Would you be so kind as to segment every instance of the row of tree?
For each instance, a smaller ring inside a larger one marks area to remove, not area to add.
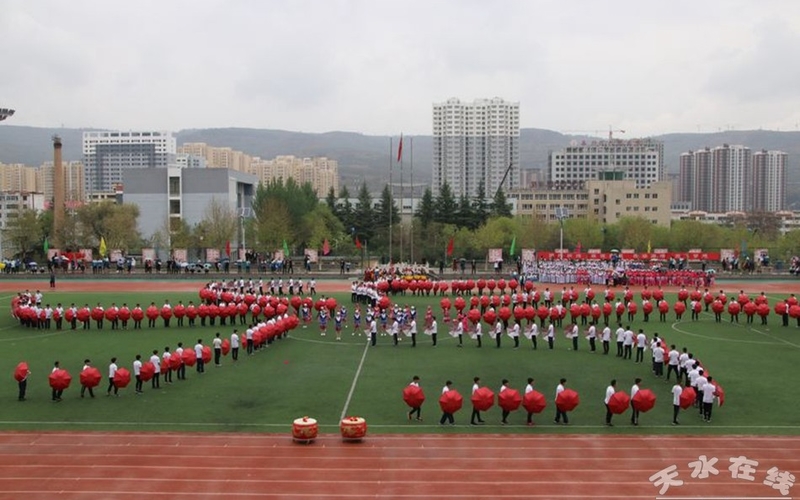
[[[69,212],[62,227],[54,228],[52,211],[23,211],[19,217],[9,220],[3,235],[4,255],[35,257],[41,252],[46,238],[61,242],[62,249],[97,248],[102,236],[108,247],[137,255],[143,247],[200,249],[209,248],[225,249],[228,243],[243,245],[267,255],[286,244],[292,256],[301,257],[305,248],[322,249],[326,240],[333,256],[359,256],[356,240],[368,249],[370,257],[388,259],[391,248],[393,261],[434,261],[453,258],[484,259],[489,248],[504,248],[506,258],[513,239],[516,248],[557,249],[562,237],[560,224],[550,224],[535,218],[514,217],[502,191],[498,191],[490,202],[484,195],[474,199],[456,198],[448,185],[444,185],[436,197],[427,188],[413,217],[402,218],[388,185],[384,187],[379,198],[374,200],[363,182],[354,202],[345,186],[336,194],[332,189],[322,203],[309,184],[300,185],[291,179],[258,185],[252,205],[252,214],[238,214],[221,200],[209,203],[200,222],[190,227],[183,219],[171,219],[171,228],[164,227],[149,238],[143,238],[136,230],[139,211],[137,206],[109,202],[85,205]],[[564,248],[631,248],[644,252],[648,247],[684,251],[695,248],[714,250],[721,248],[768,248],[775,259],[800,254],[800,230],[781,235],[779,221],[774,214],[758,213],[734,220],[727,226],[705,224],[697,221],[675,221],[669,228],[656,226],[641,217],[622,218],[617,224],[602,225],[591,218],[565,220],[563,226]],[[453,244],[453,255],[446,255],[450,240]]]

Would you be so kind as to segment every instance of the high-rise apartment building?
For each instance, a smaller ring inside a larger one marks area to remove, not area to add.
[[[65,202],[69,208],[73,208],[78,204],[85,201],[83,164],[79,161],[63,162],[64,180],[64,198]],[[47,161],[38,168],[36,174],[36,191],[43,193],[46,201],[54,200],[54,169],[52,161]]]
[[[470,103],[451,98],[445,102],[433,104],[433,193],[438,194],[443,183],[448,183],[455,196],[475,197],[482,181],[487,198],[493,196],[500,186],[505,192],[519,187],[520,177],[519,140],[520,135],[519,102],[507,102],[500,98],[478,99]]]
[[[4,164],[0,163],[0,191],[33,192],[37,192],[36,180],[37,168],[21,164]]]
[[[551,152],[549,158],[550,180],[556,182],[570,182],[596,179],[599,172],[614,171],[623,173],[625,179],[635,181],[636,187],[643,188],[661,180],[664,172],[664,147],[662,142],[649,138],[623,140],[619,139],[600,140],[589,143],[574,144],[559,151]]]
[[[753,211],[775,212],[785,209],[786,193],[786,171],[788,163],[788,154],[784,152],[762,150],[754,153],[752,157],[753,164],[752,168],[753,174],[752,190],[753,194]]]
[[[133,168],[165,168],[174,162],[176,151],[176,141],[171,132],[161,131],[92,131],[83,133],[83,159],[86,196],[91,196],[96,193],[106,193],[113,192],[117,186],[122,185],[123,170]]]
[[[754,154],[746,146],[726,144],[718,147],[682,153],[680,159],[680,201],[689,203],[692,210],[719,213],[735,211],[745,212],[758,211],[775,211],[782,210],[785,204],[785,180],[788,154],[777,151],[761,151]]]

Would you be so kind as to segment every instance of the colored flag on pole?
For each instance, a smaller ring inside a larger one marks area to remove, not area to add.
[[[48,257],[49,247],[49,243],[48,238],[46,235],[43,244],[43,250],[45,257]]]
[[[451,237],[447,246],[446,255],[448,256],[452,256],[454,251],[454,238]]]
[[[582,250],[582,245],[580,241],[578,241],[576,246],[575,251],[576,253],[580,254]]]
[[[511,243],[509,255],[513,257],[515,253],[516,241],[516,235],[514,235],[514,236]]]
[[[648,240],[647,245],[647,252],[648,254],[651,253],[651,242],[652,241]]]
[[[283,242],[283,246],[284,258],[287,258],[289,255],[289,250],[286,239],[284,238]]]
[[[744,239],[741,240],[740,249],[740,254],[744,256],[746,256],[747,252],[747,241]]]
[[[358,237],[359,236],[356,236],[355,243],[356,248],[359,250],[363,249],[362,248],[362,245]]]
[[[227,241],[225,249],[227,256],[230,257],[231,255],[231,245],[230,241]]]
[[[326,256],[330,253],[330,245],[328,239],[325,239],[323,243],[322,250],[323,255]]]
[[[105,257],[107,252],[107,248],[106,243],[104,239],[105,238],[101,236],[99,246],[99,253],[101,257]]]
[[[401,162],[402,158],[403,148],[403,139],[402,132],[400,138],[399,143],[397,157],[397,163]]]

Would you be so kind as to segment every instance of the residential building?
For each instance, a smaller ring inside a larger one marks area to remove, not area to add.
[[[207,163],[204,157],[186,153],[176,153],[175,162],[172,166],[175,166],[181,168],[207,168]]]
[[[79,161],[64,162],[62,164],[64,172],[65,203],[69,206],[86,200],[86,196],[84,188],[84,181],[83,164]],[[52,161],[47,161],[38,168],[36,172],[36,190],[43,193],[46,200],[54,200],[54,169]]]
[[[488,199],[500,188],[507,192],[518,188],[520,184],[520,163],[519,152],[520,122],[519,103],[506,101],[497,97],[492,99],[477,99],[469,104],[453,97],[443,103],[433,103],[433,180],[432,193],[436,196],[444,183],[448,183],[456,198],[463,196],[470,198],[476,197],[482,182]]]
[[[725,144],[721,146],[683,153],[680,158],[680,185],[679,202],[688,203],[692,210],[713,213],[763,211],[777,211],[784,209],[785,199],[786,169],[788,161],[788,154],[778,151],[761,151],[754,154],[746,146]]]
[[[318,197],[325,197],[332,187],[336,194],[339,190],[339,184],[338,161],[324,157],[304,158],[287,155],[282,155],[270,160],[266,160],[256,157],[252,159],[248,172],[256,176],[260,182],[266,184],[274,180],[281,179],[285,181],[291,178],[299,184],[310,183]]]
[[[220,147],[210,146],[205,143],[185,143],[178,148],[177,152],[205,158],[207,168],[217,168],[230,169],[242,172],[248,172],[252,158],[251,156],[229,147]]]
[[[0,191],[0,259],[5,258],[9,258],[18,252],[20,249],[9,246],[4,236],[5,231],[8,227],[10,221],[16,219],[23,210],[34,210],[38,212],[44,210],[45,206],[45,199],[43,194],[30,192],[16,191]]]
[[[22,164],[6,164],[0,163],[0,191],[29,192],[37,191],[36,180],[36,168]]]
[[[601,140],[573,144],[559,151],[551,152],[549,156],[549,180],[557,182],[565,181],[567,182],[591,180],[597,178],[598,172],[609,171],[623,172],[626,179],[635,181],[637,189],[647,187],[651,184],[663,180],[664,170],[664,147],[662,142],[649,138],[623,140],[619,139]]]
[[[83,133],[83,150],[84,182],[86,195],[91,197],[98,193],[109,193],[114,191],[115,186],[122,184],[123,172],[132,169],[145,169],[166,168],[175,161],[176,141],[171,132],[161,131],[92,131]]]

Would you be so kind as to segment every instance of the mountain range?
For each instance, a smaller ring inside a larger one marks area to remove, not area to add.
[[[225,146],[267,159],[280,155],[311,156],[325,156],[339,161],[340,181],[354,193],[361,181],[366,180],[371,189],[376,190],[388,181],[391,158],[396,157],[398,137],[377,136],[351,132],[306,133],[267,129],[219,128],[215,129],[187,129],[175,133],[178,145],[188,142],[204,142],[214,146]],[[677,172],[680,154],[686,151],[729,144],[741,144],[756,150],[780,150],[789,153],[789,169],[790,199],[794,201],[794,184],[800,184],[800,171],[795,162],[800,156],[800,131],[787,132],[764,130],[736,131],[730,130],[711,133],[672,133],[653,137],[664,142],[666,172]],[[35,166],[52,159],[52,136],[58,134],[62,139],[64,160],[80,160],[82,133],[88,129],[31,127],[0,124],[0,163],[22,163]],[[546,169],[549,152],[563,148],[573,143],[598,139],[587,135],[571,135],[544,129],[526,128],[520,130],[520,164],[523,169]],[[412,174],[414,183],[428,183],[431,178],[432,152],[432,136],[406,136],[404,140],[404,180],[409,183]],[[621,138],[629,138],[629,134],[625,135],[617,134]],[[401,172],[394,170],[393,175],[398,176]]]

